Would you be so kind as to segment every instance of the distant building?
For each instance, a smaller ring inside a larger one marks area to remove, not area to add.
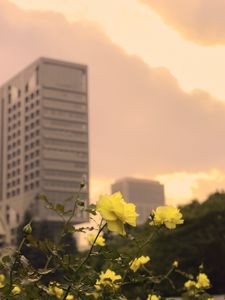
[[[137,220],[137,224],[142,224],[148,219],[150,212],[158,206],[164,205],[165,201],[164,196],[164,186],[156,181],[147,180],[131,178],[124,178],[115,182],[111,187],[113,193],[120,191],[122,194],[125,200],[133,203],[136,205],[139,216]]]
[[[67,198],[73,196],[78,189],[83,178],[87,180],[87,188],[81,195],[81,199],[89,202],[89,189],[88,184],[89,172],[88,125],[88,100],[87,77],[87,66],[74,63],[45,58],[40,58],[0,87],[0,209],[0,213],[11,233],[9,243],[13,244],[15,240],[13,233],[18,225],[22,222],[25,211],[30,210],[34,213],[36,221],[46,220],[54,222],[59,221],[59,217],[45,208],[41,202],[36,200],[36,195],[40,193],[47,195],[49,199],[55,203],[60,203]],[[88,217],[86,213],[82,213],[74,218],[75,223],[87,221]]]

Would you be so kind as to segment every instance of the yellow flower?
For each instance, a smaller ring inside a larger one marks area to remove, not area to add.
[[[159,300],[160,298],[160,297],[154,294],[153,295],[149,294],[147,300]]]
[[[104,237],[100,236],[97,236],[99,237],[97,238],[94,245],[105,246],[105,241]],[[96,237],[96,235],[91,234],[87,236],[87,238],[88,242],[92,245],[93,244]]]
[[[179,264],[178,261],[174,261],[172,265],[174,268],[178,268]]]
[[[209,288],[210,286],[210,281],[206,274],[204,273],[199,273],[198,277],[197,275],[197,280],[196,287],[199,288]]]
[[[141,266],[142,265],[143,265],[147,263],[150,259],[148,256],[142,256],[138,258],[136,258],[132,261],[131,261],[129,265],[130,265],[130,269],[134,271],[135,273]]]
[[[93,296],[94,299],[99,299],[99,292],[86,292],[86,295],[89,296]]]
[[[60,299],[62,296],[64,292],[62,288],[59,287],[59,284],[55,283],[50,283],[49,287],[48,288],[49,293],[52,295],[56,296],[57,299]]]
[[[184,285],[186,289],[190,289],[191,287],[195,287],[196,283],[196,282],[192,280],[188,280],[187,283],[186,281]]]
[[[68,294],[66,298],[66,300],[73,300],[74,298],[74,296],[70,294]]]
[[[0,274],[0,288],[3,288],[5,285],[5,278],[4,274]]]
[[[103,272],[101,272],[101,273],[98,280],[97,279],[96,284],[95,286],[97,290],[101,289],[101,285],[106,286],[108,286],[114,288],[119,288],[119,284],[118,286],[117,281],[122,279],[120,275],[118,275],[113,271],[112,271],[109,269],[107,269],[105,273]]]
[[[100,213],[102,217],[107,223],[108,228],[110,231],[114,231],[122,235],[125,235],[126,233],[124,228],[124,224],[127,223],[135,227],[136,225],[136,219],[138,215],[135,210],[136,206],[134,204],[125,202],[120,192],[117,192],[112,195],[102,195],[96,204],[96,210]]]
[[[17,295],[21,293],[21,289],[18,285],[14,285],[14,286],[11,292],[12,292],[13,295]]]
[[[150,225],[164,225],[169,229],[175,229],[177,224],[181,224],[185,221],[182,218],[182,213],[181,215],[180,210],[172,206],[160,206],[154,211],[153,212],[153,219],[150,223]]]

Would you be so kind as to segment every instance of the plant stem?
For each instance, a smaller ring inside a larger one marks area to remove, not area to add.
[[[12,289],[13,283],[13,273],[15,269],[16,265],[16,264],[18,261],[22,247],[24,243],[26,240],[26,239],[24,236],[20,243],[18,249],[16,251],[15,259],[13,263],[12,267],[9,274],[9,280],[8,295],[9,295]]]
[[[75,271],[76,274],[80,268],[86,263],[89,258],[91,254],[96,241],[100,234],[107,224],[106,222],[102,227],[102,223],[103,221],[102,219],[99,226],[100,228],[95,238],[87,255],[85,258],[80,264]],[[69,290],[70,292],[72,286],[70,285],[69,285],[65,293],[63,298],[61,299],[64,300],[65,300],[69,293]]]

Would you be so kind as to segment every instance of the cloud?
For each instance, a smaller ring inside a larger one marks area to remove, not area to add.
[[[214,168],[225,171],[224,151],[225,147],[225,105],[215,100],[208,94],[202,91],[195,91],[189,94],[183,91],[176,80],[165,68],[150,68],[137,57],[128,55],[108,39],[94,23],[87,23],[77,22],[70,24],[59,14],[47,12],[37,12],[23,11],[5,1],[0,0],[0,22],[1,50],[0,63],[1,67],[0,82],[4,81],[39,56],[46,56],[88,64],[89,68],[90,140],[91,175],[95,178],[118,178],[124,176],[131,176],[138,173],[150,177],[160,174],[178,172],[184,172],[194,173]]]
[[[177,205],[177,204],[181,205],[185,203],[189,200],[197,199],[201,201],[205,200],[208,195],[216,191],[220,191],[222,186],[224,186],[225,173],[215,169],[213,169],[206,172],[189,173],[185,172],[176,172],[168,174],[159,175],[154,178],[159,181],[165,185],[165,191],[167,202],[167,204]]]
[[[159,14],[163,18],[165,22],[173,27],[177,30],[186,38],[192,40],[197,43],[208,45],[219,44],[225,44],[225,0],[196,0],[192,1],[188,0],[142,0],[140,1],[147,4]]]

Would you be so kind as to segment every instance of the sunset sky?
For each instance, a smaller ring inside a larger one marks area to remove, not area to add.
[[[100,193],[109,190],[109,185],[113,180],[126,176],[136,176],[142,178],[156,179],[165,184],[167,202],[175,204],[187,202],[194,198],[202,199],[217,189],[225,189],[225,25],[225,0],[50,0],[0,0],[0,84],[38,57],[45,56],[83,63],[89,65],[90,123],[91,195],[93,199]]]

